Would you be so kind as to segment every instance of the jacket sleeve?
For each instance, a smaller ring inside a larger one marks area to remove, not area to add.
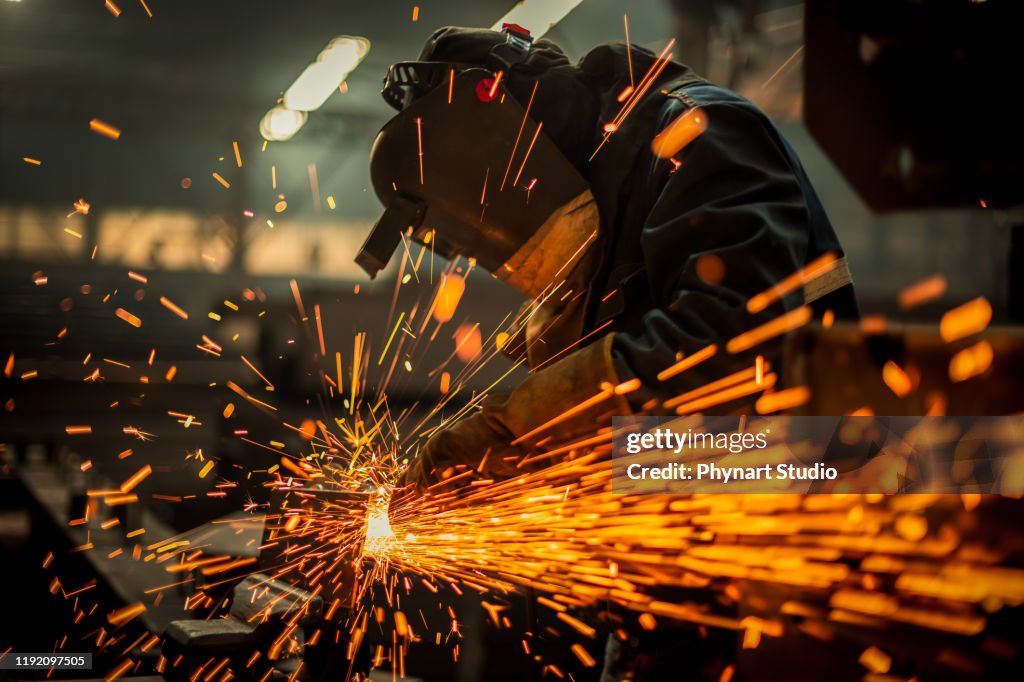
[[[652,190],[653,203],[641,231],[641,244],[648,289],[655,304],[638,327],[616,333],[613,348],[617,371],[623,379],[638,377],[645,388],[629,396],[635,407],[652,398],[666,399],[750,365],[757,353],[778,362],[779,341],[739,356],[729,355],[724,346],[731,338],[804,303],[801,291],[790,295],[755,316],[746,311],[748,298],[773,286],[806,263],[810,233],[807,202],[800,179],[777,131],[757,109],[743,100],[701,105],[708,122],[705,132],[675,156],[678,166],[646,154],[651,166],[640,165]],[[712,343],[718,346],[716,356],[665,382],[656,379],[659,372]],[[661,127],[668,125],[686,108],[674,101],[662,118]]]

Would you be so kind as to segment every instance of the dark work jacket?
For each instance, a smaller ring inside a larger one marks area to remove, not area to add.
[[[589,164],[588,177],[600,209],[603,233],[603,261],[592,287],[584,329],[585,335],[607,323],[615,334],[613,350],[620,381],[638,376],[645,388],[630,396],[635,408],[652,398],[665,398],[694,388],[751,364],[753,354],[762,354],[779,368],[781,339],[760,346],[745,356],[729,356],[724,347],[728,339],[804,304],[802,289],[787,296],[755,316],[745,311],[748,298],[768,289],[827,251],[843,255],[838,239],[795,153],[763,112],[738,94],[702,80],[682,65],[672,64]],[[656,134],[693,106],[699,106],[708,120],[707,130],[675,156],[676,164],[653,155],[650,144]],[[621,68],[624,46],[610,45],[591,52],[580,65],[606,93],[617,94],[630,81]],[[828,294],[811,305],[817,317],[831,309],[838,319],[855,317],[859,313],[851,284]],[[711,344],[719,345],[717,355],[669,381],[659,381],[656,375],[679,359]],[[704,255],[718,256],[724,266],[724,277],[717,283],[704,282],[697,274],[697,261]],[[623,105],[606,97],[600,129]]]
[[[613,351],[619,380],[639,378],[644,388],[628,396],[636,409],[653,398],[663,399],[688,391],[752,364],[754,354],[761,354],[780,370],[781,338],[762,344],[746,354],[730,355],[724,347],[735,336],[805,304],[800,289],[756,314],[747,313],[746,302],[827,252],[844,255],[836,234],[795,153],[763,112],[736,93],[706,82],[684,66],[672,63],[591,161],[586,172],[602,216],[602,262],[590,290],[583,334],[614,332]],[[610,639],[602,681],[622,679],[628,671],[639,682],[718,679],[724,665],[733,659],[735,635],[722,631],[700,639],[683,623],[646,633],[632,627],[628,643]],[[590,52],[579,67],[603,96],[599,131],[621,108],[615,97],[629,82],[624,46],[612,44]],[[708,128],[674,157],[676,163],[656,157],[651,150],[652,139],[691,107],[699,107],[707,118]],[[817,319],[830,309],[838,320],[859,316],[852,285],[846,285],[810,304]],[[665,382],[657,379],[660,371],[710,344],[719,346],[716,356]],[[718,257],[725,269],[721,281],[707,282],[697,275],[697,262],[704,254]],[[634,49],[633,62],[637,75],[651,67],[651,56]],[[671,602],[674,588],[666,587],[664,597]]]

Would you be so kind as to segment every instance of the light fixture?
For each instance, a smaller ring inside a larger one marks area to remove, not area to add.
[[[534,39],[540,38],[578,6],[584,0],[522,0],[496,22],[491,29],[500,31],[505,23],[516,24],[522,26],[531,32]]]
[[[267,141],[288,141],[302,127],[307,118],[306,112],[289,109],[283,106],[277,106],[268,111],[261,120],[259,128],[261,134]]]
[[[311,62],[284,94],[284,106],[295,111],[312,111],[319,108],[360,63],[369,51],[370,43],[365,37],[340,36],[331,41],[312,64]]]
[[[264,115],[259,126],[261,135],[268,141],[285,141],[294,136],[307,120],[307,113],[321,107],[330,96],[348,77],[366,56],[370,48],[370,41],[364,37],[340,36],[331,41],[314,62],[307,67],[284,93],[283,104],[273,108]]]

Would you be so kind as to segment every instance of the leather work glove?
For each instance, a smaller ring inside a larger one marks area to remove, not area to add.
[[[487,478],[509,478],[531,469],[522,466],[524,458],[591,435],[610,423],[611,416],[630,414],[629,405],[623,396],[611,390],[618,382],[611,352],[612,333],[533,373],[509,394],[490,396],[483,400],[481,410],[429,438],[417,459],[412,462],[403,474],[398,486],[409,485],[424,489],[470,470],[478,472],[458,479]],[[604,390],[606,397],[550,427],[530,433],[594,397]],[[541,468],[558,460],[541,458],[533,469]]]

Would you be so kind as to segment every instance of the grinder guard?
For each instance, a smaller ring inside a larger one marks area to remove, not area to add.
[[[399,244],[401,232],[410,228],[412,238],[424,244],[427,233],[433,232],[434,251],[447,258],[465,254],[493,273],[499,271],[555,213],[583,195],[590,196],[587,182],[534,120],[527,117],[521,103],[500,84],[489,98],[493,75],[487,69],[473,68],[456,74],[450,83],[442,84],[411,103],[381,129],[370,153],[370,173],[375,192],[386,208],[355,259],[373,277],[383,269]]]

